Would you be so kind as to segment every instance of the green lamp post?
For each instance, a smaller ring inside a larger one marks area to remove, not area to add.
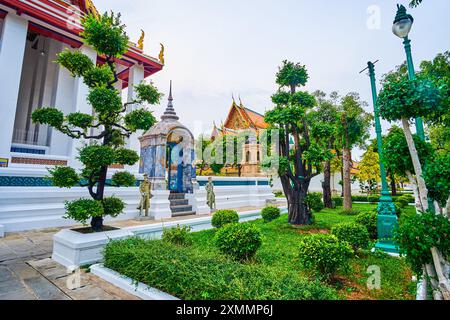
[[[412,58],[411,41],[408,36],[414,22],[414,18],[409,14],[407,12],[405,6],[396,4],[398,9],[396,15],[393,25],[393,33],[400,38],[404,39],[404,42],[403,42],[406,54],[409,79],[413,81],[416,77],[414,66],[414,63]],[[416,130],[417,134],[422,141],[426,141],[423,121],[420,117],[415,119],[416,126]],[[434,203],[432,199],[428,197],[428,203],[430,210],[434,211]]]
[[[404,40],[403,42],[406,54],[409,79],[414,80],[416,77],[413,60],[412,58],[411,41],[408,36],[414,22],[414,18],[409,14],[407,12],[405,6],[397,4],[397,11],[392,30],[395,35]],[[425,142],[425,134],[423,121],[420,117],[415,120],[416,124],[416,131],[421,140]]]
[[[378,221],[377,225],[378,231],[378,241],[375,248],[391,253],[398,253],[398,249],[393,240],[393,231],[398,225],[398,219],[396,213],[396,209],[391,197],[388,185],[386,172],[383,159],[382,130],[378,105],[377,104],[377,94],[375,72],[375,68],[374,64],[377,63],[368,62],[368,67],[371,84],[372,93],[374,108],[375,122],[375,126],[377,138],[378,151],[380,160],[380,170],[382,186],[381,196],[378,208]]]

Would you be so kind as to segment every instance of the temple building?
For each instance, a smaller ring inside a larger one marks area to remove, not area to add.
[[[57,54],[66,49],[79,50],[91,58],[93,62],[100,64],[104,63],[103,57],[97,55],[94,49],[84,43],[80,35],[82,31],[81,20],[83,16],[89,13],[97,15],[97,11],[91,0],[0,0],[0,91],[1,95],[0,104],[1,115],[0,120],[0,186],[16,185],[19,177],[22,184],[31,185],[37,182],[35,173],[44,172],[46,167],[54,165],[70,165],[78,168],[76,156],[77,150],[82,142],[76,141],[46,126],[32,124],[31,115],[39,107],[57,107],[65,113],[77,112],[92,113],[92,109],[86,100],[88,89],[81,79],[72,77],[68,71],[54,63]],[[145,54],[143,50],[143,37],[138,45],[130,43],[128,52],[120,59],[116,60],[120,80],[117,84],[117,90],[126,90],[127,101],[132,101],[135,94],[134,86],[163,68],[164,62],[162,56],[158,59]],[[140,147],[136,134],[129,139],[127,147],[139,152]],[[139,172],[139,165],[127,169],[135,173]]]
[[[236,102],[234,98],[233,99],[232,104],[225,122],[224,122],[218,127],[214,122],[213,130],[211,134],[211,138],[213,141],[219,137],[230,135],[235,136],[242,132],[247,132],[249,135],[243,146],[242,155],[242,162],[240,172],[241,176],[246,177],[250,177],[265,176],[260,167],[261,156],[263,151],[257,140],[262,130],[268,129],[269,125],[265,123],[263,115],[244,106],[241,99],[239,99],[239,106]]]

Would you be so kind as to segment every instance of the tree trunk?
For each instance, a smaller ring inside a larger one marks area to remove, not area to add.
[[[324,204],[326,208],[332,208],[333,206],[332,200],[331,181],[331,161],[326,161],[324,167],[324,180],[322,184],[323,192],[323,198]]]
[[[312,215],[306,203],[306,193],[302,191],[298,192],[294,190],[292,195],[291,200],[288,204],[289,208],[289,223],[293,225],[308,225],[312,223]]]
[[[406,171],[406,174],[408,178],[409,179],[413,189],[413,195],[414,193],[416,211],[419,215],[419,213],[424,211],[420,199],[418,190],[417,183],[415,178],[410,171]]]
[[[351,150],[348,148],[344,148],[343,151],[343,198],[344,196],[343,202],[344,210],[351,210],[352,208],[351,181]]]
[[[390,172],[391,188],[391,195],[393,196],[397,196],[397,187],[395,178],[395,174],[391,173]]]
[[[402,118],[402,123],[406,139],[412,160],[416,176],[417,185],[419,192],[420,201],[424,210],[424,211],[428,210],[428,192],[425,181],[424,181],[422,172],[422,168],[416,147],[413,138],[410,128],[410,124],[408,119]]]

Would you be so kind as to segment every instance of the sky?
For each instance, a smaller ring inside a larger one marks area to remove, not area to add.
[[[349,92],[358,92],[365,101],[369,102],[368,111],[372,113],[373,107],[368,74],[359,72],[367,66],[367,61],[380,60],[376,67],[377,79],[406,60],[402,40],[393,35],[391,30],[396,11],[396,1],[392,0],[237,0],[128,0],[94,0],[99,11],[110,10],[121,13],[131,40],[137,43],[142,29],[146,32],[145,53],[157,58],[161,42],[165,47],[165,68],[149,78],[165,96],[160,105],[151,107],[159,118],[166,106],[170,80],[173,80],[174,105],[181,122],[190,128],[196,137],[202,133],[210,134],[214,120],[218,124],[225,120],[231,106],[232,96],[240,97],[246,107],[262,113],[273,108],[270,97],[277,90],[275,75],[281,62],[286,59],[303,64],[307,67],[310,78],[304,89],[311,92],[319,89],[327,93],[337,91],[344,95]],[[421,61],[433,59],[438,53],[450,50],[450,0],[425,0],[418,8],[407,10],[416,18],[410,35],[416,69]],[[353,156],[357,159],[363,154],[358,149]],[[406,6],[410,1],[398,0]],[[390,124],[383,122],[384,131]]]

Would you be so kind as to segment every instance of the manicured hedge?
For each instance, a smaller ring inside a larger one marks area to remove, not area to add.
[[[300,277],[297,271],[288,272],[271,269],[263,265],[253,264],[242,264],[212,253],[178,246],[158,240],[144,240],[135,238],[119,241],[114,241],[108,244],[104,252],[104,262],[106,267],[116,271],[136,281],[145,283],[150,286],[161,290],[184,300],[327,300],[339,299],[336,291],[316,280],[312,281]]]

